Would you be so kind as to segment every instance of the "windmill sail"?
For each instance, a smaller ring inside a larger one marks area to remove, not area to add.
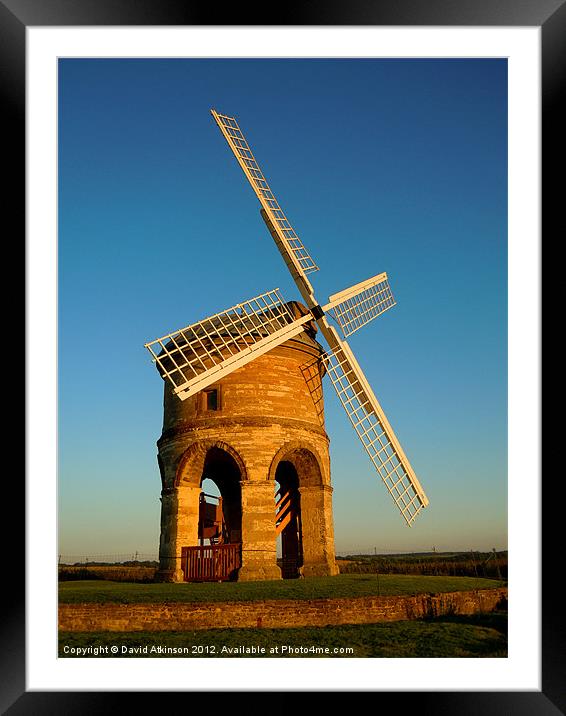
[[[340,345],[336,345],[333,352],[328,354],[326,363],[329,376],[341,402],[361,442],[394,501],[408,525],[412,523],[422,508],[426,507],[429,502],[382,409],[347,343],[341,341]]]
[[[322,308],[325,312],[329,311],[339,325],[345,337],[349,336],[396,304],[388,281],[387,274],[384,272],[339,293],[329,297],[329,303]]]
[[[259,200],[263,209],[274,228],[279,239],[292,258],[292,262],[299,271],[299,274],[307,274],[319,269],[290,224],[268,184],[235,118],[220,114],[215,111],[211,110],[213,116]]]
[[[306,274],[318,268],[293,230],[273,194],[235,118],[210,111],[261,203],[261,214],[302,296],[330,347],[326,362],[329,375],[341,402],[360,440],[406,522],[410,526],[418,514],[429,502],[389,422],[347,343],[341,340],[335,328],[329,324],[326,312],[336,320],[344,336],[350,335],[393,306],[395,302],[385,272],[330,297],[328,304],[323,307],[319,305]]]
[[[179,398],[183,400],[284,342],[303,331],[306,323],[313,319],[310,314],[297,318],[290,306],[284,302],[279,290],[275,289],[193,324],[145,344],[164,379],[169,380]]]

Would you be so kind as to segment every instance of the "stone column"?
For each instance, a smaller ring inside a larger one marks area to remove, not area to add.
[[[299,487],[301,512],[303,563],[302,573],[304,577],[317,576],[334,576],[340,572],[335,560],[335,553],[332,508],[332,487],[326,485]]]
[[[175,491],[170,489],[163,489],[161,495],[161,523],[159,549],[159,569],[156,575],[156,580],[168,582],[173,580],[175,571],[175,550],[176,528],[177,501]]]
[[[198,545],[199,504],[200,488],[190,485],[182,485],[171,491],[164,491],[162,498],[160,553],[160,567],[157,577],[158,581],[167,581],[182,582],[184,578],[181,566],[181,559],[182,547]]]
[[[183,581],[184,577],[181,567],[181,561],[182,547],[198,545],[199,503],[201,490],[199,486],[180,484],[177,489],[177,529],[175,551],[176,562],[175,577],[175,581]]]
[[[276,547],[274,491],[272,482],[264,480],[258,481],[241,481],[242,509],[242,565],[238,574],[238,581],[272,580],[281,579],[281,569],[277,566]]]

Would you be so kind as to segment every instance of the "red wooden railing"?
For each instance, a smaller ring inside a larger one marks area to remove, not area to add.
[[[241,565],[241,544],[224,544],[220,545],[182,547],[181,565],[185,581],[222,581],[227,580],[235,576],[235,572]]]

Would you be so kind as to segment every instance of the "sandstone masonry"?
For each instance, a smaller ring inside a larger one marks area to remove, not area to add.
[[[255,627],[274,628],[378,623],[454,614],[473,614],[507,607],[507,588],[489,589],[408,596],[368,597],[343,599],[279,600],[217,603],[117,604],[59,604],[59,630],[66,632],[109,631],[174,631]]]

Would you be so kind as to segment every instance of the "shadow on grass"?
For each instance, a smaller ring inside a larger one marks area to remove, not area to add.
[[[426,618],[421,621],[428,623],[444,623],[457,624],[481,627],[492,629],[506,636],[508,632],[508,616],[507,611],[500,610],[488,613],[481,613],[470,615],[448,615],[432,618]]]

